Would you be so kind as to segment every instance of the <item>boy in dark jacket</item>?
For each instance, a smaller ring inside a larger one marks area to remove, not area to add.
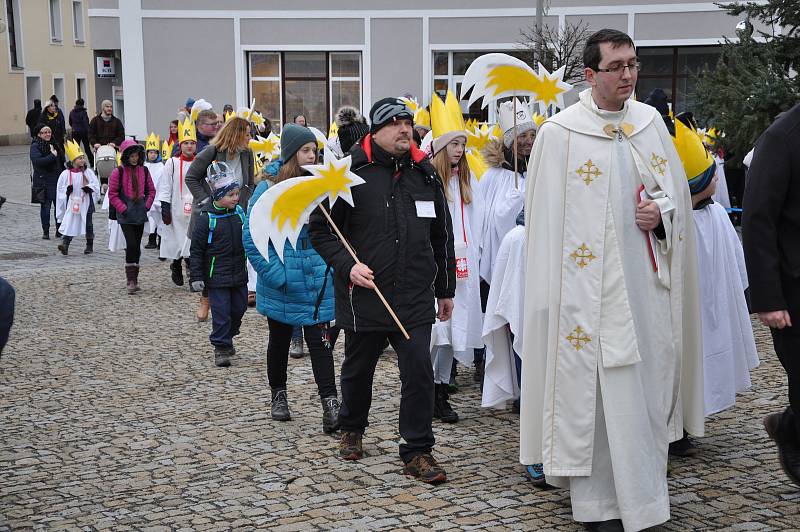
[[[219,367],[230,367],[230,357],[235,354],[232,338],[238,334],[243,315],[247,307],[247,286],[248,278],[245,253],[242,241],[242,231],[245,213],[238,205],[240,184],[232,171],[222,162],[214,162],[209,166],[206,180],[210,186],[213,202],[203,208],[193,230],[190,252],[190,282],[192,291],[198,292],[207,287],[212,316],[212,331],[209,338],[214,347],[215,365]]]

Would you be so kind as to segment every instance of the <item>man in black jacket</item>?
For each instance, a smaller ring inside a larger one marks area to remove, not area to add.
[[[748,173],[743,203],[742,229],[744,251],[748,273],[752,312],[757,312],[760,321],[771,328],[775,351],[787,374],[790,406],[782,413],[770,414],[764,418],[764,425],[769,435],[776,443],[782,468],[792,481],[800,487],[800,103],[774,122],[759,138]],[[798,330],[793,327],[793,320],[798,321]]]
[[[441,181],[425,154],[412,145],[413,112],[398,98],[386,98],[375,103],[370,113],[371,127],[369,135],[351,149],[353,171],[366,181],[352,190],[355,208],[337,201],[330,215],[363,262],[354,261],[319,210],[315,211],[310,218],[310,235],[314,248],[335,271],[336,323],[346,331],[345,356],[341,371],[342,404],[339,417],[342,434],[339,456],[350,461],[363,457],[362,435],[368,423],[374,373],[379,356],[387,337],[397,353],[401,381],[400,428],[400,455],[405,464],[404,472],[426,482],[437,483],[446,480],[445,472],[430,455],[434,440],[432,428],[434,388],[430,351],[431,328],[436,319],[448,320],[452,312],[455,289],[455,266],[452,227]],[[409,333],[410,339],[404,337],[373,289],[377,285]]]

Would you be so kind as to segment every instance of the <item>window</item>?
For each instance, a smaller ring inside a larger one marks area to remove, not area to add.
[[[278,132],[284,123],[290,122],[299,114],[305,115],[308,124],[326,132],[336,111],[341,105],[351,105],[360,109],[362,105],[361,68],[361,52],[319,52],[251,52],[248,57],[250,98],[256,100],[256,108],[272,122],[273,131]]]
[[[705,65],[714,66],[720,55],[720,46],[694,46],[694,47],[638,48],[638,54],[642,66],[638,79],[636,90],[637,100],[644,101],[653,89],[658,88],[662,89],[670,100],[673,110],[676,114],[688,110],[692,110],[695,104],[694,95],[694,76],[702,70]]]
[[[60,0],[49,0],[50,30],[51,42],[62,43],[62,24],[61,13]]]
[[[20,10],[19,7],[19,0],[6,0],[5,3],[8,39],[9,45],[10,65],[12,70],[23,69],[22,50],[21,27],[19,17]]]
[[[454,52],[436,51],[433,55],[433,90],[444,100],[448,89],[452,90],[456,97],[460,97],[461,85],[467,69],[476,58],[492,51],[458,51]],[[490,106],[482,110],[480,100],[469,107],[466,100],[461,100],[460,102],[465,118],[475,118],[482,121],[494,122],[496,113],[495,106]],[[525,60],[524,53],[516,51],[501,51],[518,59]]]
[[[72,0],[73,29],[74,41],[77,44],[84,44],[85,42],[83,7],[83,0]]]
[[[81,98],[86,101],[88,98],[87,85],[87,81],[85,76],[81,74],[80,75],[76,74],[76,99]],[[87,106],[88,108],[88,101]]]
[[[71,108],[65,100],[64,84],[64,80],[63,73],[59,75],[53,75],[53,94],[59,99],[59,108]]]

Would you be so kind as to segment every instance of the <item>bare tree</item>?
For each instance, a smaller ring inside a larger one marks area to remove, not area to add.
[[[547,68],[553,70],[566,66],[563,80],[570,83],[583,80],[583,74],[584,70],[582,52],[586,41],[591,34],[589,30],[589,24],[580,20],[575,23],[567,22],[562,29],[545,24],[538,28],[533,26],[520,30],[520,40],[516,43],[523,55],[523,60],[535,67],[538,60]],[[537,50],[541,50],[540,57],[537,57]]]

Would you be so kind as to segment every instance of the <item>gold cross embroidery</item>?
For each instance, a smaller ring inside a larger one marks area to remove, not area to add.
[[[665,175],[666,167],[668,161],[666,159],[661,157],[654,153],[652,153],[651,158],[651,165],[654,170],[659,173],[660,177]]]
[[[574,347],[576,351],[580,351],[585,345],[591,342],[591,338],[585,334],[582,328],[579,326],[570,334],[566,338]]]
[[[588,248],[585,243],[581,243],[583,244],[570,254],[570,256],[576,263],[581,269],[589,265],[591,261],[597,258]]]
[[[576,172],[579,176],[584,181],[587,186],[591,184],[593,180],[597,179],[602,173],[596,165],[595,166],[590,158],[586,163],[579,168]]]

